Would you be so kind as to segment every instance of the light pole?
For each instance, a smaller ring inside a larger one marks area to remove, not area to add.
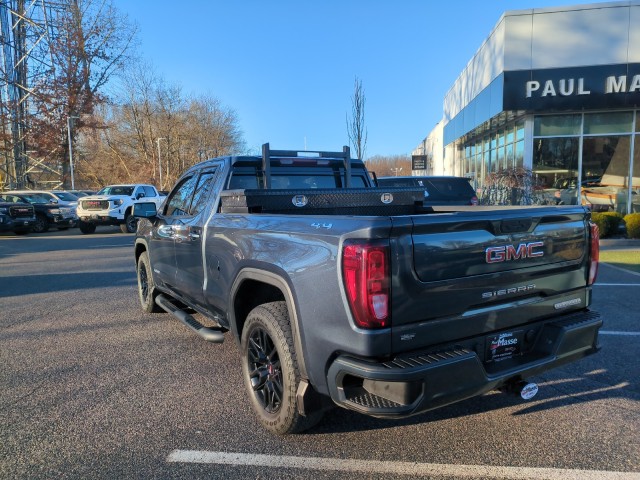
[[[158,152],[158,156],[159,174],[159,182],[160,190],[162,190],[162,170],[161,155],[160,144],[160,140],[168,140],[165,138],[161,137],[156,139]]]
[[[71,189],[74,190],[75,188],[74,174],[73,155],[72,139],[71,128],[71,119],[79,119],[79,116],[68,116],[67,119],[68,141],[69,145],[69,161],[70,167],[71,185]]]

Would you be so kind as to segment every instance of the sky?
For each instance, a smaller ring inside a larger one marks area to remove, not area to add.
[[[506,11],[604,2],[548,0],[313,0],[193,0],[189,1],[147,0],[113,0],[115,7],[139,28],[138,54],[168,83],[181,86],[184,94],[213,96],[235,113],[250,153],[259,153],[262,144],[269,142],[272,149],[341,151],[349,143],[347,120],[351,113],[355,79],[361,82],[365,98],[366,158],[373,156],[409,155],[442,118],[444,96]]]

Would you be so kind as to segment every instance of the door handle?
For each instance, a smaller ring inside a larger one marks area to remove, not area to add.
[[[173,226],[169,225],[163,225],[158,228],[158,235],[163,238],[174,238],[175,233],[174,230]]]
[[[196,227],[180,226],[175,226],[173,231],[175,240],[178,242],[192,241],[196,241],[200,239],[201,229]]]

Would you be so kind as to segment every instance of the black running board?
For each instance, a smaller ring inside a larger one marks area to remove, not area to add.
[[[224,339],[224,333],[222,330],[213,328],[206,327],[196,320],[193,316],[182,310],[172,303],[169,298],[161,294],[155,299],[157,305],[167,312],[173,315],[178,319],[186,326],[203,339],[213,343],[223,343]]]

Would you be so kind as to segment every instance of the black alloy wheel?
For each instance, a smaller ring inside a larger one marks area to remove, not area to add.
[[[278,412],[282,406],[283,390],[283,386],[282,371],[279,354],[268,332],[261,328],[257,328],[253,330],[249,340],[249,344],[247,354],[250,373],[250,381],[255,395],[263,409],[270,414],[274,414]]]

